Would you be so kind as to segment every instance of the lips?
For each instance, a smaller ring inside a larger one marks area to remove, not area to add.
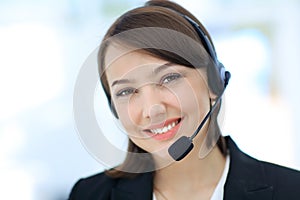
[[[152,137],[157,140],[166,140],[172,138],[177,132],[179,128],[181,120],[183,120],[180,118],[176,118],[174,119],[170,119],[166,121],[163,123],[151,126],[146,129],[144,129],[145,132]]]

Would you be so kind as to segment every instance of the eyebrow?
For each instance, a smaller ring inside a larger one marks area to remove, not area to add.
[[[153,73],[156,74],[157,74],[162,71],[168,68],[173,65],[174,65],[173,63],[169,62],[167,63],[166,63],[162,65],[161,65],[153,70]],[[122,79],[118,80],[113,81],[112,85],[111,83],[111,87],[112,87],[118,84],[126,84],[132,82],[128,79]]]
[[[117,80],[112,83],[111,87],[112,87],[117,84],[123,84],[130,83],[130,80],[128,79],[119,79],[121,80]]]
[[[160,66],[153,70],[154,74],[157,74],[162,71],[175,64],[172,64],[174,63],[169,62],[167,63],[166,63]]]

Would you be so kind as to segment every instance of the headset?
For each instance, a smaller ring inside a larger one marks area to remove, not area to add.
[[[201,129],[212,114],[219,103],[220,103],[221,99],[231,77],[230,71],[226,71],[223,65],[218,59],[215,51],[212,44],[209,39],[208,37],[198,24],[193,20],[189,17],[185,15],[179,14],[183,17],[192,25],[194,29],[197,33],[205,49],[214,63],[214,67],[216,67],[220,77],[223,83],[223,90],[216,100],[214,104],[215,105],[212,105],[210,109],[198,126],[196,130],[194,131],[193,135],[189,137],[185,136],[182,136],[171,145],[168,149],[169,154],[175,161],[179,161],[183,159],[193,148],[194,147],[193,142],[193,140],[200,131]]]

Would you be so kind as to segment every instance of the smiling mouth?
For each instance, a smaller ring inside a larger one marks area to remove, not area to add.
[[[165,125],[165,126],[161,128],[152,129],[148,129],[144,130],[150,133],[158,135],[163,134],[169,131],[173,128],[179,123],[180,123],[181,119],[180,117],[178,120],[177,118],[177,120]]]

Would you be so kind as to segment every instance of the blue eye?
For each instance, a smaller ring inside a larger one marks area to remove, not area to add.
[[[122,97],[130,95],[134,93],[135,91],[136,93],[136,89],[132,88],[127,88],[123,89],[117,92],[116,95],[118,97]]]
[[[166,84],[178,79],[179,78],[183,77],[182,76],[181,74],[177,73],[170,73],[172,74],[168,74],[163,77],[161,81],[161,84]]]

